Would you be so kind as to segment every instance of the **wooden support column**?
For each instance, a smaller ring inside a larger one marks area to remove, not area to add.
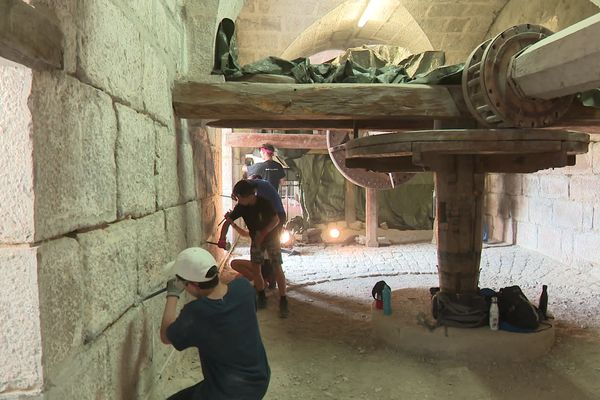
[[[20,0],[0,0],[0,56],[7,59],[31,68],[63,68],[63,35],[56,21],[43,6],[36,6],[35,8]]]
[[[346,179],[345,182],[345,220],[348,225],[356,221],[356,206],[355,201],[356,187],[353,183]]]
[[[441,291],[456,294],[475,294],[478,289],[479,270],[482,245],[482,221],[484,182],[485,173],[475,173],[477,156],[448,156],[440,156],[439,164],[435,166],[436,208],[436,215],[438,222],[436,234],[438,249],[438,268],[440,287]]]
[[[366,247],[378,247],[377,234],[378,223],[377,202],[377,190],[375,189],[366,188],[366,209],[365,213],[366,233]]]
[[[510,75],[521,93],[527,97],[550,99],[564,96],[600,87],[600,36],[600,12],[533,44],[529,47],[513,61]]]

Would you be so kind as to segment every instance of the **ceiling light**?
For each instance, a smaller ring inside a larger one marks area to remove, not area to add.
[[[357,24],[359,28],[362,28],[371,17],[379,2],[379,0],[370,0],[368,4],[360,18]]]

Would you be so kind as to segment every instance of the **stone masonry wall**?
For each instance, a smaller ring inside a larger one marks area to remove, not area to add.
[[[600,269],[600,135],[592,135],[589,153],[578,156],[576,166],[540,171],[534,174],[488,174],[486,184],[485,217],[492,239],[513,243],[532,249],[567,263],[594,264]]]
[[[489,174],[486,183],[485,219],[492,239],[513,243],[532,249],[570,264],[595,265],[600,274],[600,188],[600,135],[592,135],[588,154],[577,156],[576,166],[540,171],[534,174]],[[512,0],[505,7],[488,33],[489,38],[509,26],[520,23],[537,23],[558,31],[599,11],[597,6],[586,0],[540,0],[524,3],[517,0]]]
[[[163,266],[185,247],[202,244],[203,212],[220,198],[198,194],[198,181],[214,183],[209,171],[200,177],[194,163],[194,150],[212,152],[212,148],[195,147],[186,122],[174,120],[171,104],[172,83],[188,71],[185,41],[190,28],[182,18],[183,0],[103,0],[85,1],[33,0],[34,5],[46,5],[57,16],[64,34],[65,67],[63,71],[36,71],[20,66],[0,62],[0,218],[0,272],[3,276],[0,295],[0,399],[28,398],[65,399],[137,399],[147,395],[168,359],[171,347],[160,344],[158,333],[165,296],[142,302],[143,297],[164,286]],[[211,50],[204,64],[213,61]],[[212,20],[221,11],[216,6]],[[208,34],[215,36],[212,24]],[[199,65],[204,72],[210,66]]]

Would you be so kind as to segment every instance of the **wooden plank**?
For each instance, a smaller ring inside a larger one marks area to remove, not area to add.
[[[31,68],[52,68],[63,69],[63,35],[56,21],[43,6],[32,7],[20,0],[0,0],[0,57],[25,65]]]
[[[600,87],[600,68],[596,68],[600,63],[600,13],[598,13],[543,39],[530,46],[513,61],[512,65],[511,76],[516,85],[525,96],[535,98],[552,99]]]
[[[442,118],[457,118],[462,116],[447,88],[442,86],[399,84],[279,84],[236,82],[216,83],[180,82],[175,84],[173,92],[173,105],[177,116],[183,118],[214,119],[289,120],[321,120],[325,119],[350,120]]]
[[[351,130],[355,128],[363,130],[369,129],[376,130],[428,130],[433,128],[433,124],[432,120],[425,119],[421,120],[377,119],[369,120],[339,120],[335,119],[329,120],[252,120],[229,119],[225,120],[214,120],[207,122],[207,125],[217,128],[262,129],[295,130],[295,129],[344,130]]]
[[[299,149],[304,149],[327,150],[326,136],[314,134],[281,134],[259,133],[234,132],[225,134],[224,144],[233,147],[257,147],[266,142],[273,144],[276,148]]]

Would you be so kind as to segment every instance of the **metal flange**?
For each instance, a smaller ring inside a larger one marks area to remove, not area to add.
[[[416,174],[412,173],[404,173],[396,172],[390,173],[380,172],[376,172],[361,168],[347,168],[345,164],[346,153],[344,144],[351,139],[351,134],[346,131],[327,131],[327,144],[330,157],[333,163],[342,175],[351,182],[359,186],[372,189],[380,189],[378,190],[392,189],[409,180]]]
[[[486,127],[495,128],[521,127],[531,128],[548,126],[561,117],[568,109],[574,97],[569,96],[548,100],[529,98],[524,96],[517,90],[510,77],[512,61],[526,48],[532,44],[552,34],[550,30],[540,25],[524,24],[509,28],[495,37],[483,43],[472,52],[465,65],[462,78],[462,88],[465,101],[469,110],[478,121]]]

